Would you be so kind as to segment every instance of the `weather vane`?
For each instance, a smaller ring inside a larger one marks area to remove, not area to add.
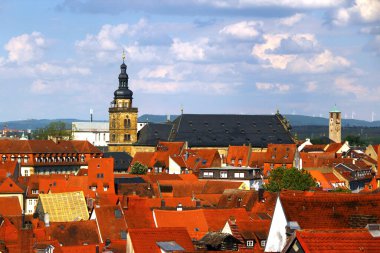
[[[126,56],[124,48],[123,51],[122,56],[123,62],[124,63]]]

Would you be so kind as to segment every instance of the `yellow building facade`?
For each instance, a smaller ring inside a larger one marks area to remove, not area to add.
[[[129,89],[128,85],[128,81],[129,77],[126,71],[127,67],[123,59],[123,63],[120,67],[121,71],[119,75],[119,85],[118,89],[114,93],[114,98],[109,109],[109,124],[110,140],[108,146],[109,152],[126,152],[133,155],[132,144],[137,142],[137,131],[138,109],[137,107],[133,107],[133,92]]]

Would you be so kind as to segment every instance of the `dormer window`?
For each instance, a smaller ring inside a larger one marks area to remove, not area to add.
[[[31,193],[34,194],[38,194],[39,192],[39,190],[37,189],[32,189]]]
[[[81,156],[81,162],[85,162],[85,157],[83,153]]]
[[[247,243],[247,247],[253,247],[254,245],[254,241],[252,240],[248,240]]]
[[[2,161],[6,161],[7,158],[6,155],[3,155],[2,157]]]
[[[11,155],[11,161],[15,161],[15,156],[13,155]]]

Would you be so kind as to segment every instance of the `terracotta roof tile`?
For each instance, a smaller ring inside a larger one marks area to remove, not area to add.
[[[94,209],[94,210],[101,237],[105,241],[106,239],[115,240],[119,240],[124,239],[120,236],[122,236],[122,232],[127,232],[127,227],[124,218],[123,210],[118,205],[106,206],[103,205]]]
[[[100,242],[97,228],[96,221],[92,220],[85,220],[87,221],[65,222],[51,222],[49,227],[46,228],[47,235],[57,240],[61,244],[65,246],[82,245],[85,243],[90,244],[96,244]]]
[[[295,144],[268,144],[267,154],[265,160],[266,163],[283,164],[292,164],[294,160],[295,155],[297,148]]]
[[[226,162],[228,165],[237,167],[240,166],[246,166],[246,167],[250,165],[249,162],[249,158],[251,150],[251,147],[249,146],[229,146],[228,148],[228,152],[226,160]]]
[[[130,229],[129,234],[133,247],[134,253],[161,253],[161,251],[156,242],[165,241],[174,241],[188,252],[194,251],[194,247],[190,238],[190,237],[185,228],[180,228],[163,228],[141,229]]]
[[[22,212],[22,210],[20,204],[19,198],[15,196],[11,196],[9,197],[0,197],[0,216],[6,217],[11,216],[21,216]]]
[[[332,230],[302,230],[296,231],[296,238],[299,242],[306,253],[315,252],[327,252],[331,253],[346,252],[379,252],[380,237],[372,237],[367,229],[336,229]]]
[[[280,199],[284,209],[284,211],[288,221],[297,221],[302,229],[334,228],[357,228],[363,227],[368,223],[373,223],[380,220],[380,209],[375,207],[380,206],[380,194],[359,194],[339,193],[317,192],[283,191],[280,194]]]

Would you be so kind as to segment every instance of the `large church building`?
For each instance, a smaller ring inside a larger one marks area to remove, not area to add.
[[[160,124],[154,123],[149,123],[143,127],[139,133],[137,133],[138,115],[138,111],[137,107],[133,107],[133,93],[128,86],[128,80],[127,67],[123,60],[119,77],[119,87],[114,93],[114,98],[109,109],[109,123],[110,139],[108,147],[110,152],[126,152],[133,156],[137,152],[141,152],[154,151],[159,141],[186,142],[189,148],[211,148],[218,149],[221,154],[226,153],[229,145],[249,145],[253,148],[262,149],[266,149],[269,144],[293,144],[294,140],[290,132],[290,124],[282,115],[278,113],[274,115],[241,115],[209,114],[181,114],[174,121]]]

